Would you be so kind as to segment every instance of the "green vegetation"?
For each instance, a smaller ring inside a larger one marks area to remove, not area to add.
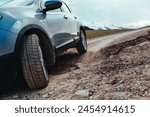
[[[88,39],[92,39],[93,38],[104,36],[112,34],[115,34],[123,32],[129,31],[131,30],[88,30],[86,31],[87,37]]]

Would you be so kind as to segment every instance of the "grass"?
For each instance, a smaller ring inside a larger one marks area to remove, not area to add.
[[[115,34],[123,32],[129,31],[131,30],[88,30],[86,31],[87,37],[88,39],[97,38],[95,37],[100,37],[108,35]]]

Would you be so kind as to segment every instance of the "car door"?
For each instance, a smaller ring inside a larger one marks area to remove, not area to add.
[[[56,49],[61,47],[65,45],[71,38],[70,30],[69,25],[70,27],[70,21],[69,23],[61,9],[59,7],[59,9],[47,11],[46,14],[46,18],[48,25],[48,26],[52,32],[51,31],[52,35],[52,38],[55,44],[56,48]]]
[[[72,12],[70,8],[69,8],[67,4],[64,3],[63,6],[63,10],[67,11],[67,16],[70,23],[70,28],[69,26],[70,30],[69,28],[72,38],[74,39],[78,39],[79,38],[78,34],[79,30],[78,32],[78,26],[79,22],[77,18],[76,16],[75,18],[75,16]]]

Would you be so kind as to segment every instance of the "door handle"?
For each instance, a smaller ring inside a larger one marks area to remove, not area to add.
[[[74,16],[75,19],[78,19],[76,18],[78,17]]]
[[[64,14],[64,19],[68,20],[67,19],[69,18],[65,15]]]

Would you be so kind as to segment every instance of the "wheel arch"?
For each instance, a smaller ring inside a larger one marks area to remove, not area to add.
[[[55,53],[55,49],[54,45],[46,31],[41,27],[36,25],[27,25],[29,26],[25,26],[19,33],[16,41],[15,48],[15,53],[17,56],[18,58],[19,56],[19,55],[23,42],[25,36],[34,33],[32,34],[37,34],[39,36],[40,40],[40,41],[42,44],[43,47],[44,45],[46,57],[48,58],[48,61],[47,62],[49,66],[55,64],[55,60],[56,56]]]

